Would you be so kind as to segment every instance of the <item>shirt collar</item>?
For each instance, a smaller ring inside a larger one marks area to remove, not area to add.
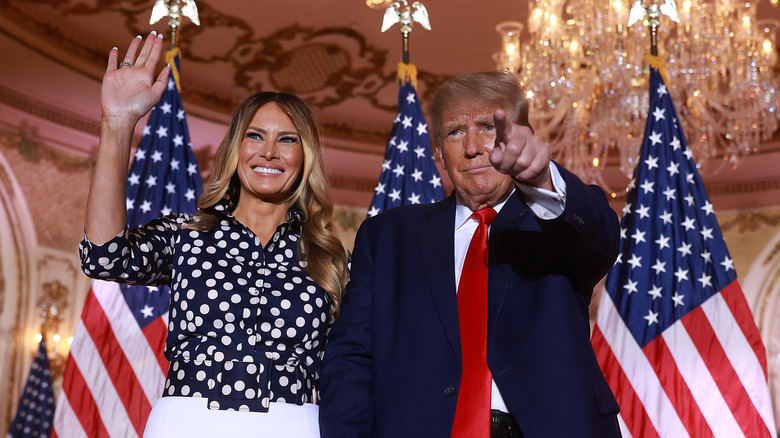
[[[238,189],[234,187],[230,187],[224,196],[214,205],[211,208],[229,218],[235,219],[232,213],[238,203],[239,197],[239,193]],[[291,232],[298,235],[302,234],[302,225],[304,221],[304,217],[303,212],[296,207],[292,206],[288,210],[287,220],[284,225],[287,225],[286,229]]]
[[[465,226],[470,220],[477,222],[477,220],[471,218],[473,211],[468,207],[460,203],[456,201],[455,231]],[[508,199],[514,194],[515,190],[514,187],[512,191],[504,200],[492,207],[497,213],[499,213]]]

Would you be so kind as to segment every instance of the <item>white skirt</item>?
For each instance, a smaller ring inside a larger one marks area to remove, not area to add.
[[[301,406],[292,404],[271,402],[267,413],[214,410],[207,409],[207,398],[197,397],[171,397],[161,397],[155,404],[149,417],[144,433],[144,438],[173,438],[177,437],[198,438],[222,437],[241,438],[319,438],[318,405],[307,403]]]

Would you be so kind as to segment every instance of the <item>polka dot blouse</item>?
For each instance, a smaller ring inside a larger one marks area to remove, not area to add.
[[[287,222],[279,226],[264,249],[259,238],[230,214],[233,205],[227,196],[214,210],[224,218],[209,233],[185,229],[182,225],[192,220],[191,216],[176,214],[165,216],[135,230],[127,230],[103,245],[94,245],[85,238],[80,245],[82,268],[89,277],[139,285],[170,285],[171,291],[166,357],[171,361],[163,396],[207,397],[210,409],[266,412],[270,402],[301,404],[314,401],[319,367],[329,324],[330,301],[328,294],[309,277],[304,263],[298,259],[297,245],[303,225],[300,212],[290,209]]]

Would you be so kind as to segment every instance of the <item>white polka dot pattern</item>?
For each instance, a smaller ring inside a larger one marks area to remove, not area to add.
[[[82,269],[91,277],[131,284],[171,284],[171,297],[166,355],[171,362],[163,396],[207,397],[211,409],[266,411],[269,402],[304,403],[313,401],[324,342],[329,326],[330,297],[309,277],[304,263],[298,259],[297,247],[302,225],[300,213],[290,209],[289,220],[280,226],[265,248],[254,234],[229,214],[210,232],[182,229],[191,216],[174,214],[151,222],[142,228],[126,231],[103,245],[94,245],[85,238],[80,245]]]

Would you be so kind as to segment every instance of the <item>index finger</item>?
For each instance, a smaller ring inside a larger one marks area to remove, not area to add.
[[[505,146],[511,133],[512,127],[512,123],[507,120],[506,113],[501,109],[497,109],[494,113],[494,123],[496,131],[496,143],[503,143]]]

